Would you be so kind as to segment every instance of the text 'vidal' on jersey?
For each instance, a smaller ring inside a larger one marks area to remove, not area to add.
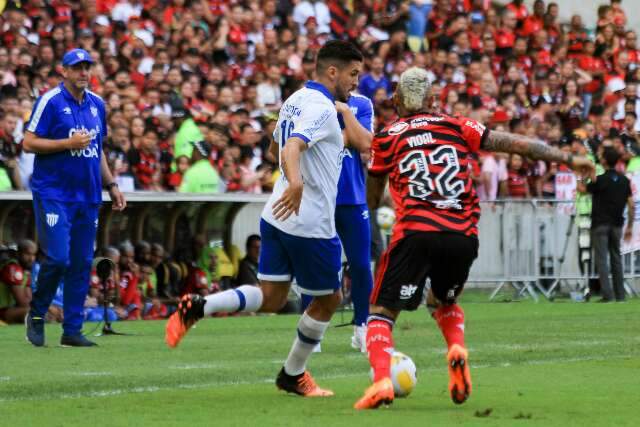
[[[282,106],[273,136],[279,147],[280,157],[288,138],[298,137],[306,143],[308,148],[302,152],[300,159],[300,170],[304,185],[299,215],[292,215],[284,221],[276,220],[272,212],[273,205],[282,195],[288,184],[281,167],[281,174],[262,213],[262,218],[270,224],[284,232],[295,236],[330,239],[336,236],[334,215],[335,211],[338,181],[341,170],[344,144],[342,134],[343,123],[336,110],[334,97],[324,85],[310,80],[305,86],[292,94]]]
[[[462,117],[453,117],[441,114],[417,113],[400,119],[386,128],[374,138],[372,145],[372,159],[369,169],[371,175],[389,175],[390,191],[396,207],[397,222],[394,228],[392,241],[402,238],[407,230],[444,232],[453,232],[476,237],[480,210],[476,193],[471,180],[471,155],[479,150],[482,141],[488,134],[488,130],[477,121]]]

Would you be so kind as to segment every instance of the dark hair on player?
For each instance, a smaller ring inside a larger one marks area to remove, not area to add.
[[[317,72],[325,70],[328,67],[332,65],[343,66],[352,61],[363,62],[363,55],[353,44],[347,41],[339,40],[331,40],[326,43],[319,51],[317,56],[316,69]]]

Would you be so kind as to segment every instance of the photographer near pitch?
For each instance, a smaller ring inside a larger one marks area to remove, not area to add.
[[[593,195],[591,227],[596,266],[600,281],[602,299],[598,302],[611,302],[614,298],[618,301],[624,301],[625,297],[624,282],[620,245],[622,236],[622,227],[624,223],[624,209],[626,204],[628,208],[627,216],[628,220],[624,233],[625,240],[631,238],[635,213],[630,182],[626,176],[614,169],[620,158],[620,154],[614,147],[605,145],[607,141],[603,141],[604,148],[600,157],[600,161],[605,170],[604,174],[598,176],[592,175],[591,181],[587,186],[587,191]],[[613,288],[609,277],[609,259],[610,259]]]

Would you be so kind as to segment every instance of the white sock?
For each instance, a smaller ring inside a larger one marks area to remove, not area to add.
[[[214,313],[232,313],[240,311],[245,312],[255,312],[259,310],[262,304],[263,298],[262,290],[258,287],[249,285],[244,285],[237,288],[210,295],[205,297],[206,302],[204,309],[205,317]]]
[[[294,341],[287,359],[284,365],[284,370],[286,374],[294,376],[301,374],[305,371],[307,361],[314,349],[321,341],[325,332],[329,325],[329,322],[324,322],[313,319],[305,312],[300,318],[297,329],[297,336]]]

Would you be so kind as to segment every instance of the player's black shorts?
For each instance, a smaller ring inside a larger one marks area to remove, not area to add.
[[[462,290],[468,277],[471,266],[478,253],[478,239],[460,234],[440,232],[409,232],[405,237],[392,244],[382,256],[371,298],[371,303],[392,310],[415,310],[421,302],[426,279],[430,279],[432,290],[437,299],[443,302],[453,301]]]

